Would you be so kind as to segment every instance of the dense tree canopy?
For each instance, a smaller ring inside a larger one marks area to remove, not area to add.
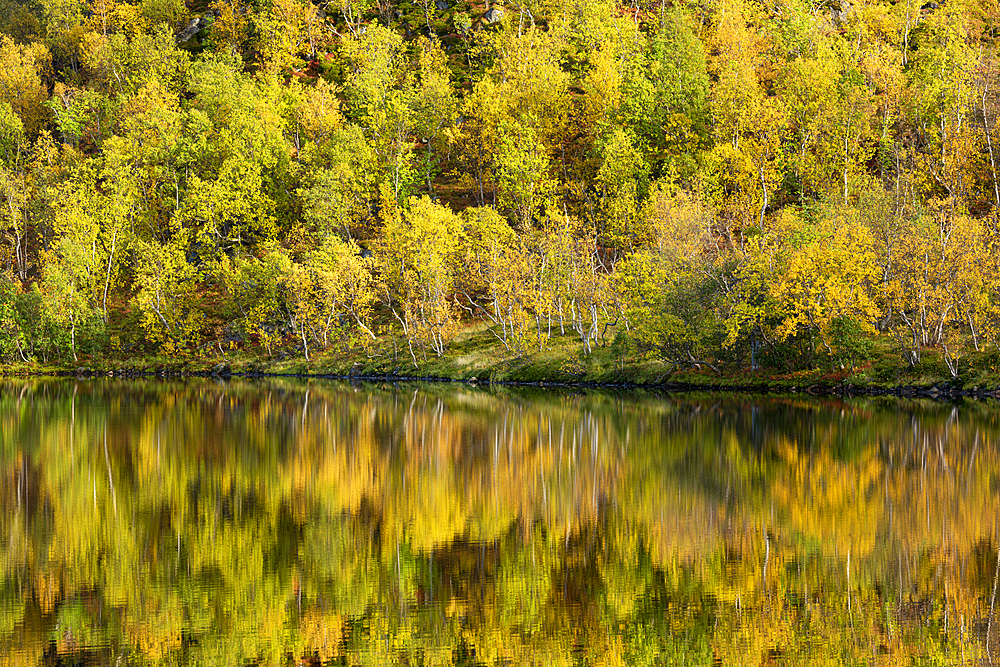
[[[48,361],[168,353],[205,355],[237,348],[264,356],[352,349],[411,361],[445,353],[453,336],[471,323],[483,323],[514,356],[545,349],[556,336],[576,336],[584,354],[615,337],[634,358],[651,357],[677,365],[792,368],[865,364],[875,342],[914,365],[932,350],[956,373],[961,355],[994,347],[1000,325],[998,123],[1000,112],[1000,11],[986,0],[950,0],[940,3],[714,0],[680,3],[551,2],[471,3],[256,0],[249,2],[7,0],[0,7],[0,351],[2,361]]]

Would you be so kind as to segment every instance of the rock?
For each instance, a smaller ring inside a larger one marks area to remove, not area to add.
[[[450,8],[448,3],[444,0],[436,0],[435,5],[436,9],[442,12],[446,11]]]
[[[487,24],[491,24],[499,22],[503,18],[504,14],[503,9],[499,7],[492,7],[483,15],[483,19]]]
[[[848,21],[854,10],[851,4],[843,0],[840,4],[839,8],[835,7],[831,8],[831,19],[833,24],[838,27],[844,26]]]
[[[193,17],[186,27],[180,31],[176,37],[177,43],[181,43],[186,42],[194,38],[202,28],[203,22],[202,17]]]

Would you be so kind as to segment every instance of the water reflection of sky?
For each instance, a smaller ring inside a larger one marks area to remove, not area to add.
[[[996,605],[1000,411],[994,405],[866,400],[836,401],[708,395],[615,394],[471,389],[437,385],[363,386],[322,382],[217,382],[27,381],[0,387],[0,657],[0,664],[278,664],[797,664],[805,662],[883,664],[987,661],[997,653]]]

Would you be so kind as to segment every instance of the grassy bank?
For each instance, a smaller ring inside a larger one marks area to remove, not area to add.
[[[455,337],[443,356],[415,351],[413,357],[401,341],[382,340],[368,349],[332,350],[306,358],[300,352],[286,348],[271,356],[216,350],[213,354],[108,358],[81,358],[73,364],[16,364],[0,368],[0,375],[95,375],[108,376],[159,375],[244,375],[333,376],[378,379],[409,378],[450,380],[483,383],[505,383],[657,386],[672,389],[726,389],[765,392],[805,391],[813,393],[920,393],[924,394],[1000,396],[1000,353],[972,353],[960,360],[957,378],[952,375],[939,352],[927,351],[916,365],[910,365],[887,349],[852,368],[826,365],[802,370],[767,368],[752,370],[735,363],[718,365],[717,370],[702,366],[681,367],[663,360],[647,358],[609,344],[597,346],[587,355],[578,339],[569,335],[553,337],[545,349],[519,354],[508,350],[483,327],[470,327]]]

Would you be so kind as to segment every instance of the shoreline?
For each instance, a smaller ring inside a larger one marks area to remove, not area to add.
[[[454,383],[477,387],[529,387],[563,389],[628,390],[650,390],[672,393],[708,392],[715,393],[738,393],[754,395],[801,394],[818,397],[876,397],[927,398],[937,400],[955,400],[965,398],[980,400],[1000,399],[1000,388],[980,387],[963,387],[943,382],[928,385],[908,384],[883,385],[827,382],[820,381],[809,384],[795,384],[777,377],[766,377],[757,382],[732,382],[725,378],[704,376],[705,382],[669,380],[658,382],[578,380],[556,379],[529,380],[386,373],[351,373],[251,368],[242,368],[223,363],[205,367],[190,368],[184,362],[174,365],[160,365],[154,369],[123,365],[113,367],[87,366],[32,369],[0,369],[0,378],[155,379],[213,378],[222,380],[280,378],[307,380],[318,379],[373,383]]]

